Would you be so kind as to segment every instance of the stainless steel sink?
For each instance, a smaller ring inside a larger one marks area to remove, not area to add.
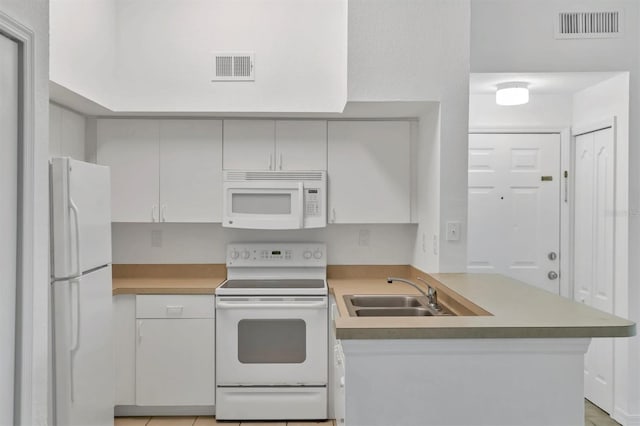
[[[434,314],[430,309],[422,307],[403,307],[399,308],[373,308],[357,309],[355,310],[356,316],[363,317],[369,317],[373,316],[377,317],[384,316],[382,317],[391,316],[433,316]]]
[[[406,295],[354,295],[349,297],[352,305],[358,307],[416,307],[425,306],[418,298],[418,297]]]
[[[409,295],[345,295],[344,300],[350,316],[365,317],[395,317],[402,316],[406,317],[415,316],[450,316],[454,314],[441,304],[437,310],[428,304],[426,297]]]

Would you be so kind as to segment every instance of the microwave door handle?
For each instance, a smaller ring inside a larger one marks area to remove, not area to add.
[[[299,227],[300,229],[304,228],[304,219],[305,215],[304,206],[304,185],[303,181],[298,183],[299,203]]]

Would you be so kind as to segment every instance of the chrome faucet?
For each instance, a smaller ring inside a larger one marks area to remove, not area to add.
[[[388,277],[386,281],[390,284],[396,281],[404,283],[410,285],[416,289],[427,298],[429,307],[439,311],[441,309],[437,301],[437,290],[430,285],[427,281],[419,277],[417,279],[425,283],[429,289],[425,293],[421,288],[411,281],[406,279],[395,277]]]

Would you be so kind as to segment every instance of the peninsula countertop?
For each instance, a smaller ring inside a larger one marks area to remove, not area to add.
[[[420,274],[446,298],[462,307],[472,315],[417,317],[350,317],[343,296],[353,294],[419,294],[411,287],[400,283],[388,284],[384,278],[350,279],[329,279],[329,287],[336,299],[339,315],[334,321],[337,339],[438,339],[461,338],[572,338],[595,337],[627,337],[635,335],[635,323],[553,294],[502,275],[493,274],[440,273],[436,274]],[[415,282],[416,277],[412,275],[411,280]]]

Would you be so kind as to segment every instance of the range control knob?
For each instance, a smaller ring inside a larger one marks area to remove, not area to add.
[[[250,252],[248,250],[244,250],[242,253],[242,258],[245,259],[249,259],[250,255]]]
[[[304,260],[305,259],[311,259],[311,258],[313,255],[311,251],[307,250],[306,249],[303,253]]]
[[[316,259],[321,259],[323,255],[322,251],[318,249],[314,251],[313,256]]]
[[[230,254],[231,259],[238,259],[238,258],[240,254],[237,250],[234,249]]]

